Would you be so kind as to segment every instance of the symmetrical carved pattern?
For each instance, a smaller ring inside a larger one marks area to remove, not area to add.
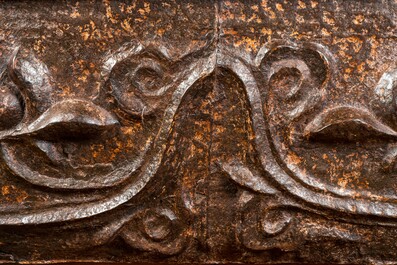
[[[192,2],[156,1],[127,3],[116,1],[43,4],[43,9],[38,9],[38,3],[0,1],[0,261],[15,262],[91,261],[250,262],[324,262],[347,263],[396,261],[397,215],[397,103],[397,74],[395,35],[396,3],[388,0],[378,5],[360,0],[355,5],[346,1],[278,1],[236,1]],[[16,246],[16,242],[26,243],[26,250]]]

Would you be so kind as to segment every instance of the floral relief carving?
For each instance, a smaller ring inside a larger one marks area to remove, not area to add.
[[[395,250],[397,206],[396,195],[397,128],[396,87],[395,3],[388,1],[378,6],[371,2],[317,1],[216,1],[207,2],[149,1],[144,2],[106,1],[94,3],[43,3],[43,9],[37,9],[37,4],[0,2],[0,261],[17,263],[86,261],[208,263],[292,263],[296,262],[345,263],[379,263],[397,260]],[[17,246],[16,241],[27,245],[25,250]]]

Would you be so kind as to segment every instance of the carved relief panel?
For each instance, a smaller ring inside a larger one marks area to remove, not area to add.
[[[6,262],[60,262],[68,261],[246,263],[302,262],[331,263],[383,263],[396,261],[397,215],[397,126],[396,3],[392,1],[301,1],[102,1],[56,2],[0,1],[0,260]]]

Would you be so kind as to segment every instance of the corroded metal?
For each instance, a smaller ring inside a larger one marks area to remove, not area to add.
[[[72,261],[243,263],[307,262],[322,263],[397,263],[397,59],[396,31],[397,3],[392,0],[379,1],[305,0],[219,1],[0,1],[0,261],[26,263]]]

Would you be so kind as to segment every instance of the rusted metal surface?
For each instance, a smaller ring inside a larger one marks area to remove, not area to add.
[[[397,44],[396,38],[397,4],[394,0],[375,1],[309,0],[287,1],[272,0],[254,1],[168,1],[0,1],[0,261],[5,262],[56,262],[65,261],[214,263],[396,263],[397,257]]]

